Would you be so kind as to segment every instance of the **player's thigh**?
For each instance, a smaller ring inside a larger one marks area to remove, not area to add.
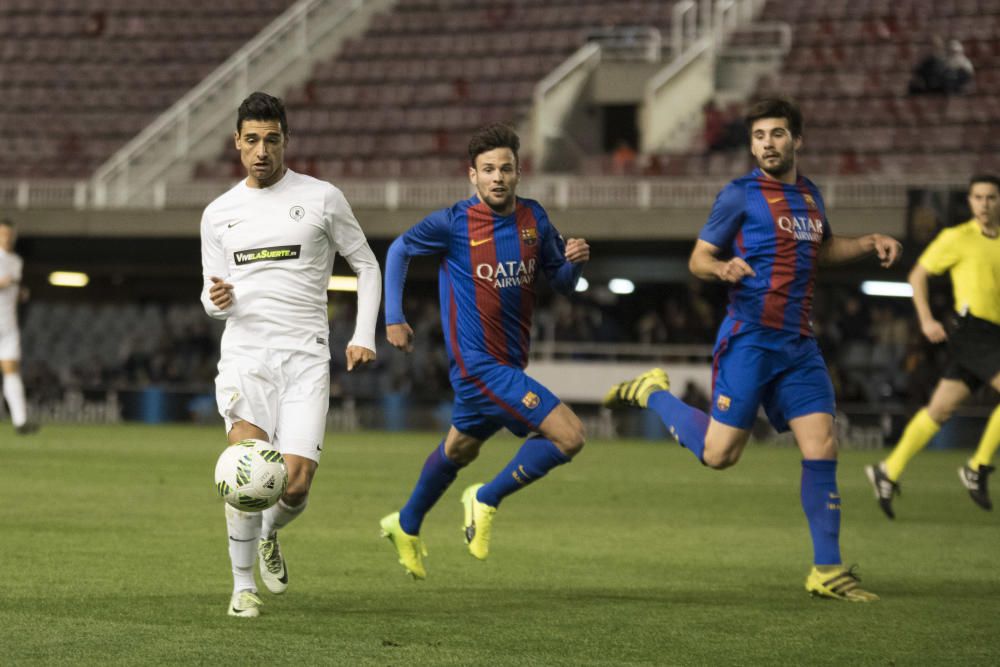
[[[0,359],[0,370],[4,375],[19,374],[19,363],[16,359]]]
[[[762,404],[772,426],[780,433],[789,430],[791,419],[822,412],[832,418],[836,411],[835,392],[824,359],[814,339],[799,339],[794,345],[798,349],[791,349],[784,353],[779,372],[765,390]]]
[[[718,342],[713,361],[713,389],[711,413],[712,420],[736,430],[750,430],[755,422],[765,388],[773,376],[773,352],[757,344],[752,335],[743,334]],[[725,429],[717,429],[712,433],[719,443],[729,443],[732,439]]]
[[[230,444],[234,444],[243,440],[252,439],[261,440],[270,442],[271,438],[267,433],[257,426],[247,421],[240,420],[233,423],[228,432],[228,440]]]
[[[831,460],[837,458],[837,446],[834,428],[833,415],[826,413],[819,412],[796,417],[789,420],[789,426],[795,437],[797,443],[804,459],[815,460]]]
[[[311,355],[291,355],[283,365],[282,384],[277,407],[277,418],[275,428],[275,441],[282,454],[289,454],[305,458],[318,463],[323,449],[327,415],[329,407],[329,360]]]
[[[940,424],[947,420],[955,411],[971,394],[971,389],[965,381],[953,378],[942,378],[935,388],[927,407],[928,412],[932,419]]]
[[[256,427],[266,435],[263,439],[273,441],[277,416],[279,386],[266,350],[224,350],[218,366],[218,374],[215,380],[218,411],[225,421],[227,434],[232,432],[236,424],[243,422]]]
[[[471,369],[468,376],[455,384],[456,399],[452,423],[463,432],[485,439],[495,431],[489,432],[490,424],[506,428],[516,435],[524,436],[532,432],[540,432],[543,421],[560,403],[559,399],[548,389],[519,369],[497,364],[483,365]]]

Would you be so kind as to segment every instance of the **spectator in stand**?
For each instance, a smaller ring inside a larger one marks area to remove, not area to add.
[[[613,173],[616,175],[629,175],[635,172],[636,161],[638,156],[636,151],[626,140],[622,139],[618,141],[616,147],[611,156]]]
[[[945,73],[946,93],[951,94],[962,94],[973,80],[974,72],[973,65],[964,52],[964,48],[960,40],[954,39],[949,42]]]
[[[911,95],[934,94],[945,94],[947,90],[947,71],[948,67],[944,41],[939,35],[933,35],[930,40],[930,47],[929,51],[912,70],[912,74],[909,84],[908,90]]]

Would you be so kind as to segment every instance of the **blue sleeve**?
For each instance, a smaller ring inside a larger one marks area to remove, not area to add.
[[[450,237],[450,217],[447,209],[433,213],[393,241],[388,251],[385,263],[385,320],[387,325],[404,323],[406,321],[402,306],[403,291],[408,267],[411,258],[415,256],[437,254],[444,252],[448,249]]]
[[[822,239],[824,241],[828,240],[832,235],[832,229],[828,219],[824,201],[818,188],[812,186],[810,189],[816,202],[822,217],[823,234]]]
[[[549,220],[544,210],[540,206],[535,209],[536,216],[542,229],[541,240],[542,245],[539,254],[542,268],[551,287],[556,291],[566,295],[572,294],[583,271],[584,263],[575,264],[567,261],[565,254],[565,243],[562,237]]]
[[[744,220],[745,214],[745,189],[734,182],[727,185],[718,195],[706,223],[699,234],[699,238],[719,248],[729,250]]]

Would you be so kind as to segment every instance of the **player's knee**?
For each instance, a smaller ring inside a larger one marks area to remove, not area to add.
[[[736,464],[739,460],[740,456],[740,452],[730,450],[714,451],[707,448],[703,451],[702,459],[705,465],[713,469],[720,470],[728,468]]]
[[[934,422],[940,425],[949,420],[956,411],[957,405],[943,404],[945,405],[936,404],[932,404],[927,407],[927,414]]]
[[[571,414],[571,419],[565,420],[558,432],[550,436],[551,441],[567,457],[572,458],[578,454],[582,449],[586,440],[586,435],[585,428],[582,422],[575,414]]]
[[[290,480],[285,492],[282,496],[282,501],[287,505],[293,507],[297,507],[306,501],[309,491],[308,486],[303,484],[294,482]]]
[[[463,467],[467,466],[477,458],[481,450],[482,442],[467,442],[457,441],[453,443],[446,443],[445,449],[445,453],[448,459],[458,466]]]
[[[719,443],[710,437],[706,437],[705,447],[702,453],[702,460],[705,465],[713,469],[720,470],[728,468],[736,464],[739,460],[742,453],[743,447],[738,445],[735,446],[727,442]]]

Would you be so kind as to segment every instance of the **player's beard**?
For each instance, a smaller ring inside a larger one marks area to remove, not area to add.
[[[795,166],[795,156],[793,152],[782,156],[775,167],[768,167],[764,158],[757,158],[757,162],[760,169],[772,177],[779,180],[793,170]]]

